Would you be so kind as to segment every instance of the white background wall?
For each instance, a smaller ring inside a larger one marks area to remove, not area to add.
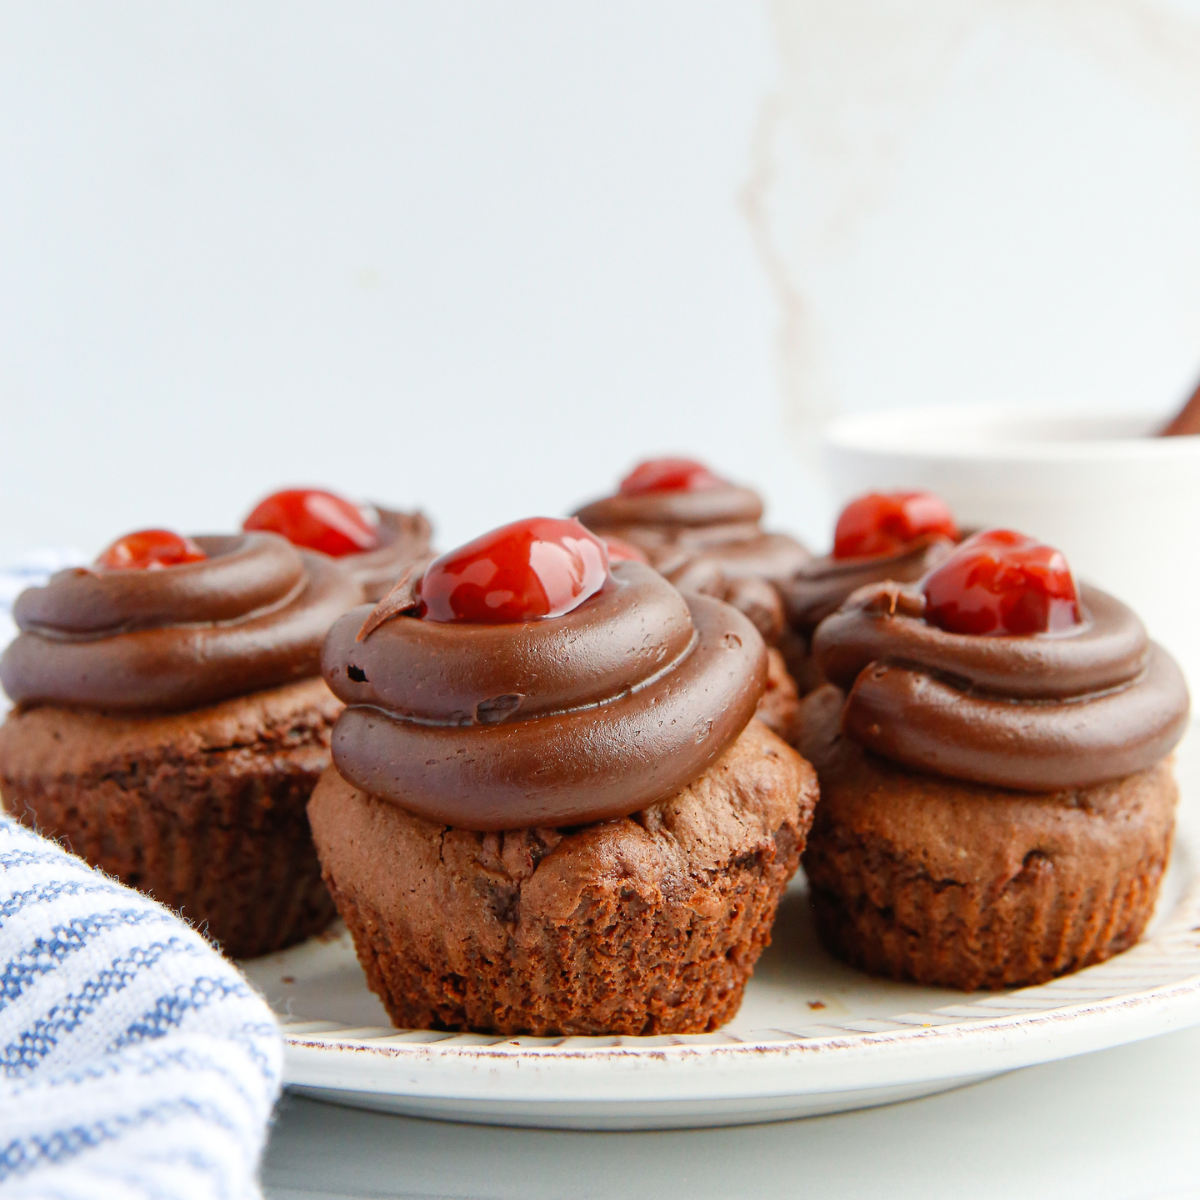
[[[931,25],[894,77],[897,12],[948,20],[939,6],[777,0],[768,7],[726,0],[386,3],[7,0],[0,20],[0,560],[47,541],[95,549],[126,528],[162,523],[193,532],[231,527],[263,491],[306,481],[431,512],[445,546],[508,518],[564,510],[604,490],[638,456],[670,450],[698,453],[731,475],[764,485],[776,520],[821,540],[829,514],[796,435],[812,409],[1034,394],[1068,402],[1168,407],[1200,365],[1200,232],[1196,132],[1187,85],[1154,84],[1162,54],[1187,55],[1200,1],[1183,4],[1168,46],[1138,43],[1124,67],[1091,50],[1091,32],[1044,31],[997,1],[947,40]],[[1118,17],[1155,4],[1103,0]]]
[[[772,177],[764,220],[794,308],[791,403],[800,411],[933,403],[1022,401],[1085,409],[1170,407],[1200,378],[1200,4],[1195,0],[971,0],[770,0],[784,101],[772,125]]]

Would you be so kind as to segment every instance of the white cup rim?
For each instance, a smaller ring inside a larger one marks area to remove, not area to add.
[[[991,404],[967,406],[929,406],[846,415],[835,419],[824,430],[823,440],[828,451],[885,456],[892,459],[949,460],[980,462],[1097,461],[1200,461],[1200,436],[1161,438],[1151,436],[1169,417],[1130,410],[1085,414],[1044,405]]]

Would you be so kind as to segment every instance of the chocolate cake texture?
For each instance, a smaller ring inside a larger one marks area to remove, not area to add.
[[[818,769],[822,793],[803,862],[822,939],[838,957],[872,974],[967,990],[1027,986],[1101,961],[1134,945],[1150,918],[1170,854],[1177,792],[1169,761],[1109,782],[1033,794],[910,771],[864,749],[840,731],[843,693],[829,684],[803,700],[799,749]]]
[[[1084,585],[1076,626],[1050,635],[984,636],[948,632],[925,620],[923,592],[886,582],[861,589],[816,629],[812,647],[826,683],[801,701],[795,744],[817,769],[822,797],[804,856],[819,931],[832,953],[871,973],[968,990],[1031,985],[1103,960],[1137,942],[1152,912],[1170,854],[1177,794],[1169,757],[1187,722],[1188,694],[1177,665],[1147,638],[1139,620],[1115,598]]]
[[[176,910],[214,939],[230,957],[253,957],[305,939],[330,924],[335,908],[323,885],[306,815],[306,804],[320,774],[330,763],[330,733],[341,706],[320,679],[312,679],[180,714],[141,717],[43,706],[12,714],[0,729],[0,795],[7,811],[100,868]]]
[[[542,1034],[635,1034],[704,1032],[730,1019],[770,931],[779,898],[798,861],[818,793],[811,767],[754,716],[769,676],[765,643],[748,618],[715,598],[682,594],[645,563],[626,561],[613,564],[601,588],[555,618],[499,623],[424,620],[414,592],[341,618],[328,637],[322,662],[326,680],[347,706],[334,731],[334,767],[321,778],[308,809],[325,879],[352,936],[369,983],[399,1027]],[[592,537],[571,521],[570,541]]]
[[[0,660],[0,680],[17,705],[0,728],[0,798],[12,814],[116,877],[181,912],[235,957],[257,956],[304,939],[331,922],[335,909],[322,883],[304,807],[320,773],[329,764],[332,727],[342,707],[317,673],[322,640],[333,621],[361,598],[360,588],[331,559],[301,552],[272,533],[196,538],[206,558],[162,569],[73,568],[20,595],[14,612],[21,632]]]
[[[664,802],[629,816],[579,827],[476,832],[427,821],[354,787],[332,769],[324,775],[310,801],[310,816],[328,886],[354,939],[368,981],[397,1026],[514,1034],[689,1034],[716,1029],[735,1014],[754,964],[767,943],[782,889],[795,870],[818,794],[813,770],[764,726],[754,720],[709,771]]]
[[[790,743],[794,738],[800,707],[800,697],[797,683],[788,670],[782,652],[775,647],[768,647],[766,687],[754,715],[785,741]]]

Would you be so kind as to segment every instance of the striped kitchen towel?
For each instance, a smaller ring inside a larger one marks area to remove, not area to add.
[[[167,909],[116,882],[18,824],[0,815],[0,1200],[55,1198],[63,1200],[239,1200],[260,1195],[256,1177],[268,1122],[280,1085],[282,1044],[273,1015],[232,964],[224,960],[199,934]]]

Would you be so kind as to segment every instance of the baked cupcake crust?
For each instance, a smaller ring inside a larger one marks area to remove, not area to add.
[[[968,990],[1033,985],[1108,958],[1136,943],[1150,917],[1171,848],[1177,791],[1169,760],[1121,779],[1039,795],[917,773],[872,754],[840,732],[844,693],[828,684],[802,701],[796,745],[819,771],[822,797],[804,856],[819,932],[833,954],[876,975]]]
[[[703,775],[669,799],[631,816],[570,829],[529,829],[482,833],[433,824],[353,787],[332,768],[322,776],[308,809],[328,885],[354,939],[367,979],[397,1026],[521,1034],[660,1034],[701,1032],[717,1028],[735,1013],[756,960],[768,941],[778,901],[798,862],[817,797],[816,775],[808,764],[756,720]]]
[[[800,699],[797,684],[789,672],[782,653],[774,647],[767,646],[767,679],[765,691],[757,706],[755,716],[786,742],[793,743],[800,707]]]
[[[305,805],[318,776],[329,765],[331,728],[342,706],[321,679],[310,679],[178,714],[135,716],[45,705],[11,713],[0,730],[0,792],[5,808],[24,823],[57,840],[91,863],[177,910],[208,934],[232,957],[253,957],[297,942],[323,929],[334,916],[308,827]]]

